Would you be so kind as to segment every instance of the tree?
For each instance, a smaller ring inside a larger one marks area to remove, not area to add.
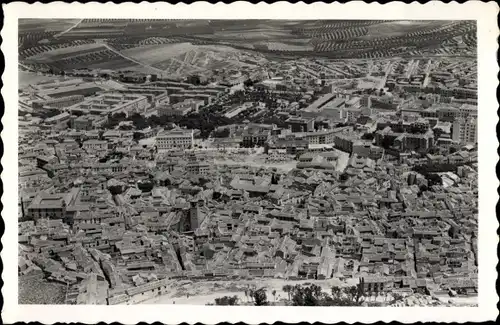
[[[345,173],[342,173],[339,178],[340,178],[340,181],[343,182],[347,181],[349,178],[349,174]]]
[[[273,289],[272,294],[274,298],[274,301],[276,301],[276,290],[274,290]]]
[[[313,284],[313,285],[307,287],[303,287],[297,284],[294,288],[294,294],[292,300],[294,306],[320,306],[321,297],[322,297],[321,287]]]
[[[231,296],[233,297],[227,296],[223,296],[225,297],[217,298],[215,300],[215,305],[224,306],[231,306],[238,305],[238,297],[236,296]]]
[[[246,79],[248,80],[244,81],[244,86],[247,87],[251,87],[255,84],[254,83],[251,79]]]
[[[133,140],[138,141],[142,138],[143,134],[144,133],[138,132],[134,132],[133,135]]]
[[[373,133],[366,133],[362,135],[361,139],[368,140],[373,140],[375,136],[374,135]]]
[[[392,294],[393,299],[391,303],[392,304],[397,303],[395,302],[401,301],[403,300],[403,296],[397,292]]]
[[[438,185],[442,185],[442,179],[438,174],[430,173],[427,176],[426,174],[426,178],[428,182],[428,186]]]
[[[290,302],[291,298],[291,295],[293,287],[290,285],[286,285],[282,287],[283,291],[287,293],[288,295],[288,299]]]
[[[261,289],[256,290],[253,292],[253,296],[255,303],[256,306],[263,306],[268,305],[267,297],[265,289],[261,288]]]

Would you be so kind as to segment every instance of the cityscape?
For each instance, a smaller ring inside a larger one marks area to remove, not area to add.
[[[141,304],[173,304],[263,306],[478,306],[478,162],[477,29],[475,20],[197,20],[127,19],[19,19],[18,32],[19,79],[18,120],[19,185],[18,246],[19,304],[114,305]]]

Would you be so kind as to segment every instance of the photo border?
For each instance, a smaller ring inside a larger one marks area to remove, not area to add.
[[[3,320],[8,323],[19,321],[27,322],[36,321],[46,324],[57,322],[109,323],[118,321],[124,324],[160,321],[171,324],[203,322],[208,325],[222,322],[269,323],[278,322],[294,323],[302,321],[330,323],[338,321],[349,323],[360,322],[365,323],[397,321],[405,323],[424,321],[455,322],[494,320],[498,315],[498,296],[492,281],[497,278],[498,255],[491,248],[492,242],[498,244],[498,220],[491,217],[496,214],[498,180],[493,171],[498,161],[496,153],[498,140],[495,134],[498,118],[493,111],[499,106],[496,96],[498,65],[496,60],[498,29],[496,18],[499,8],[494,2],[486,3],[474,1],[461,4],[432,1],[425,4],[414,3],[408,4],[394,2],[382,5],[377,3],[351,2],[346,4],[304,3],[291,4],[286,2],[252,4],[243,2],[209,4],[199,2],[188,5],[181,3],[174,5],[162,3],[121,4],[105,3],[70,3],[30,4],[14,2],[3,6],[5,17],[1,34],[3,41],[1,48],[7,65],[2,76],[3,86],[1,91],[5,105],[5,111],[2,117],[2,140],[4,147],[2,180],[5,189],[17,183],[17,164],[11,157],[17,157],[17,115],[13,109],[17,104],[17,18],[152,18],[231,19],[379,19],[396,19],[477,20],[478,38],[478,106],[484,110],[478,117],[479,139],[486,139],[479,143],[479,221],[478,258],[479,262],[479,307],[408,307],[404,308],[384,307],[265,307],[177,305],[141,305],[116,306],[17,305],[17,191],[4,191],[1,200],[3,207],[2,216],[5,223],[5,232],[2,237],[3,248],[1,254],[4,269],[2,275],[4,282],[2,293],[4,300]]]

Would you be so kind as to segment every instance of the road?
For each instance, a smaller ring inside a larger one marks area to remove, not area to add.
[[[386,81],[388,77],[392,70],[392,68],[394,64],[395,63],[391,61],[388,65],[385,71],[385,73],[384,77],[383,77],[378,85],[377,89],[381,89],[384,88]]]
[[[67,33],[78,26],[84,19],[80,19],[79,21],[67,29],[60,33],[54,36],[56,38],[57,38]]]

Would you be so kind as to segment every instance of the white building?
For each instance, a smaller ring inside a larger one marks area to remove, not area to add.
[[[193,130],[176,129],[171,131],[165,131],[158,134],[156,138],[156,145],[159,150],[186,149],[192,148],[193,144]]]
[[[452,139],[457,142],[464,143],[477,143],[477,119],[473,117],[467,118],[459,118],[454,121],[453,126],[453,130]]]
[[[93,154],[99,153],[106,152],[108,147],[108,145],[107,141],[97,140],[88,140],[84,142],[83,143],[82,147],[86,152],[91,153],[95,153]]]

